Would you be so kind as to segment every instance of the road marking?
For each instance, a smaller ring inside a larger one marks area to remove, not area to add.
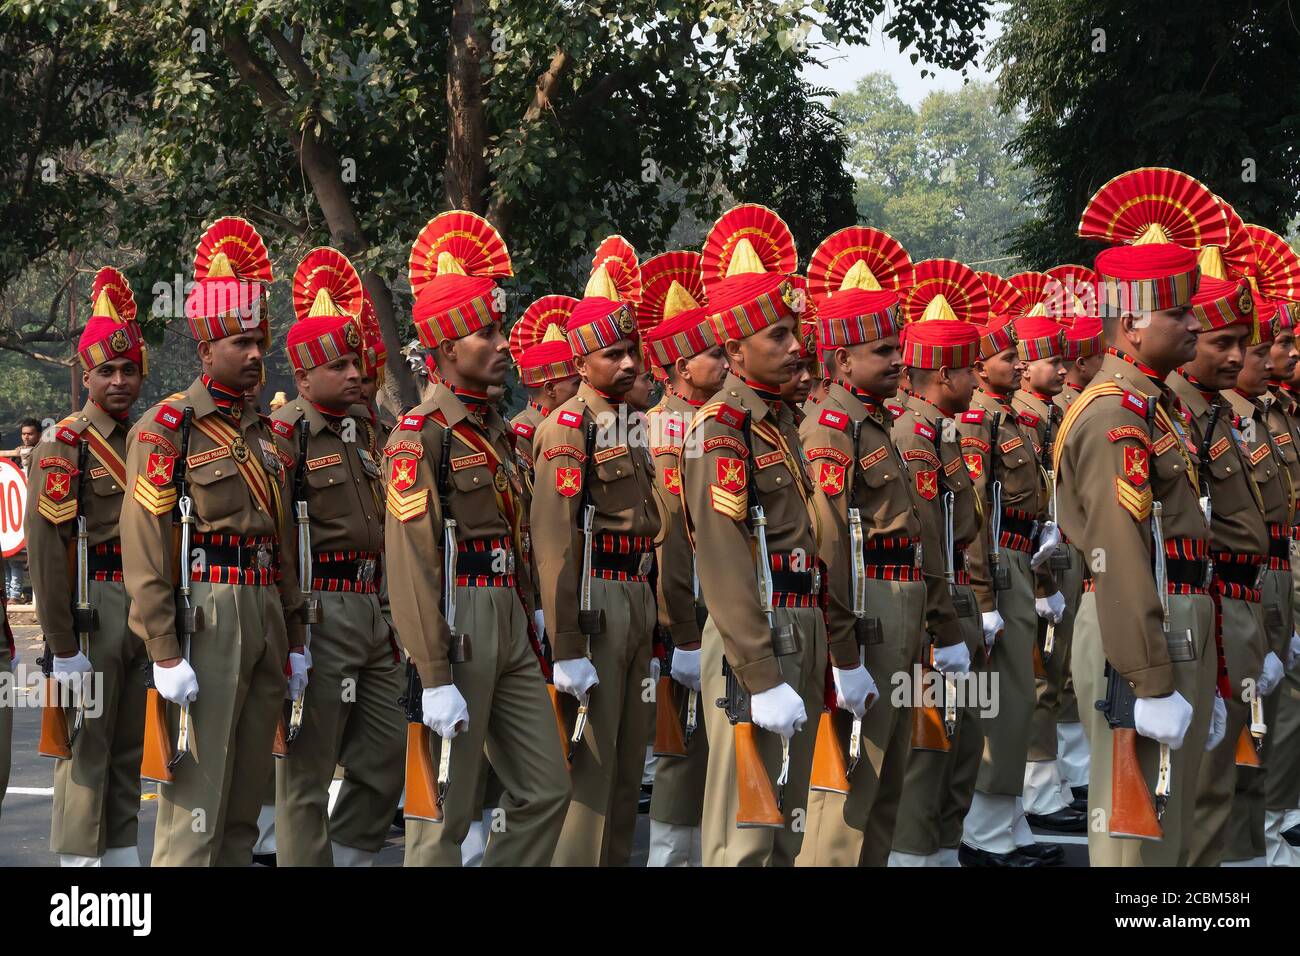
[[[6,795],[39,796],[52,796],[54,793],[54,788],[17,787],[9,787],[6,791]]]

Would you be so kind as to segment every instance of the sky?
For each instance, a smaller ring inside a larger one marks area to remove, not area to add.
[[[908,56],[900,51],[896,42],[881,33],[881,21],[873,24],[874,41],[868,46],[837,45],[823,57],[824,64],[811,66],[804,70],[804,78],[816,84],[830,87],[839,92],[849,91],[863,75],[883,70],[893,78],[904,101],[915,108],[931,91],[958,89],[964,81],[960,71],[929,68],[934,75],[921,78],[922,61],[913,66]],[[994,75],[986,71],[977,62],[968,67],[967,77],[972,80],[993,81]],[[982,50],[1000,33],[998,22],[991,19],[985,28]]]

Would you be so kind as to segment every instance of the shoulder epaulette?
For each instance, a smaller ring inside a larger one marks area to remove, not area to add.
[[[563,410],[556,413],[556,420],[558,424],[573,428],[581,428],[583,417],[581,413],[570,410]]]
[[[1027,411],[1022,411],[1017,416],[1017,421],[1032,428],[1036,428],[1039,424],[1041,420],[1038,415]]]
[[[891,412],[892,416],[896,419],[904,414],[905,410],[904,406],[892,403],[885,403],[885,407]]]
[[[935,430],[929,425],[918,420],[914,425],[914,433],[921,436],[933,442],[935,435]]]
[[[848,427],[849,418],[847,414],[829,409],[823,409],[818,419],[818,424],[825,425],[841,431],[846,431]]]
[[[67,426],[62,426],[57,429],[55,433],[56,440],[70,446],[76,446],[80,439],[79,433],[73,429]]]
[[[293,425],[286,421],[275,419],[271,419],[270,426],[274,433],[283,438],[288,438],[292,435],[294,430]]]
[[[183,416],[181,411],[168,404],[163,404],[159,409],[155,416],[155,421],[162,425],[170,430],[176,430],[180,426]]]
[[[512,427],[515,434],[527,439],[531,439],[535,432],[535,427],[522,422],[516,422]]]
[[[981,409],[971,409],[961,414],[961,423],[974,424],[979,424],[983,422],[985,415],[985,410]]]
[[[736,429],[742,428],[744,423],[744,414],[738,409],[724,403],[720,403],[713,417],[719,422],[724,425],[731,428]]]
[[[423,429],[426,415],[419,415],[407,414],[402,417],[397,427],[398,430],[419,431]]]

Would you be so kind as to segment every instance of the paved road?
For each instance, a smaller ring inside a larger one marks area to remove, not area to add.
[[[57,865],[57,859],[49,850],[49,838],[54,761],[36,754],[40,725],[40,710],[35,707],[19,706],[15,714],[11,778],[0,815],[0,867]],[[147,861],[151,852],[156,812],[156,784],[146,784],[141,803],[140,826],[141,858]],[[35,661],[42,651],[39,628],[34,626],[14,626],[22,666],[36,667]],[[393,828],[379,857],[379,866],[400,866],[402,862],[403,835],[401,829]],[[649,838],[648,818],[642,814],[638,819],[632,861],[633,866],[644,866]],[[1073,842],[1065,846],[1067,866],[1087,866],[1086,846]]]

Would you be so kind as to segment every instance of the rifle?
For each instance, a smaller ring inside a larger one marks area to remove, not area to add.
[[[1010,589],[1010,575],[1009,568],[1003,564],[1000,543],[1002,515],[1002,489],[1001,480],[997,477],[1000,450],[998,439],[1002,418],[1002,412],[993,412],[991,420],[988,491],[989,495],[989,532],[990,548],[988,558],[992,588],[997,591]]]
[[[945,574],[955,613],[960,617],[969,617],[974,615],[974,605],[969,592],[959,591],[955,580],[954,525],[955,494],[946,491],[941,500],[941,509],[944,521],[944,536],[943,547],[945,559]],[[944,674],[944,697],[943,704],[945,733],[949,739],[956,734],[957,710],[956,677]]]
[[[662,646],[660,675],[657,682],[655,698],[656,704],[656,719],[653,752],[655,756],[685,756],[686,745],[674,698],[673,680],[670,675],[673,652],[671,639],[662,627],[656,625],[656,644]]]
[[[423,723],[422,706],[422,685],[415,664],[408,658],[406,665],[406,692],[398,701],[404,709],[408,725],[405,772],[405,800],[403,813],[406,818],[442,822],[442,813],[438,797],[431,754],[431,730]],[[445,740],[442,745],[443,750],[450,750]]]
[[[310,424],[305,416],[298,421],[298,455],[294,477],[295,518],[297,540],[299,587],[304,596],[304,648],[310,648],[312,626],[319,622],[319,599],[312,595],[313,559],[307,485],[306,479]],[[275,756],[286,756],[289,747],[300,734],[303,721],[306,689],[303,693],[291,702],[288,729],[283,739],[284,753]]]
[[[1057,502],[1055,476],[1052,466],[1052,451],[1060,412],[1054,403],[1048,406],[1048,426],[1045,433],[1040,454],[1040,466],[1046,477],[1049,496],[1048,509],[1050,519],[1054,524],[1057,519]],[[1036,678],[1047,678],[1043,662],[1050,660],[1054,650],[1057,623],[1040,619],[1040,629],[1042,633],[1041,653],[1034,660]],[[1071,556],[1065,544],[1059,542],[1047,561],[1050,571],[1067,571],[1071,565]]]
[[[733,727],[738,793],[736,824],[737,828],[783,828],[785,821],[757,746],[751,719],[750,698],[724,657],[723,672],[726,682],[725,697],[717,699],[716,705],[724,709],[727,717]]]
[[[179,529],[172,528],[177,535],[176,556],[175,560],[178,574],[175,599],[177,636],[182,640],[184,659],[189,660],[193,634],[203,628],[202,611],[193,606],[191,600],[190,553],[194,521],[193,502],[189,492],[186,464],[193,420],[193,408],[187,405],[182,415],[179,453],[173,469],[173,485],[177,493],[177,512],[179,516]],[[142,778],[168,784],[173,778],[173,772],[189,751],[190,719],[188,702],[181,704],[176,745],[173,750],[166,720],[166,703],[150,682],[147,693],[145,737],[141,771]]]
[[[693,589],[694,607],[697,627],[702,634],[708,619],[708,610],[702,601],[696,556],[692,554]],[[686,712],[684,733],[685,743],[689,743],[698,726],[698,691],[688,688],[686,702]]]
[[[814,747],[813,761],[809,784],[811,790],[847,794],[850,789],[849,779],[850,769],[846,762],[835,730],[833,716],[836,705],[831,667],[828,662],[825,675],[825,700],[818,724]]]
[[[588,641],[587,653],[590,658],[590,640],[603,634],[606,627],[605,612],[603,608],[592,609],[591,604],[591,580],[593,572],[592,554],[596,508],[591,502],[589,469],[594,454],[596,439],[596,425],[593,420],[586,423],[584,471],[580,501],[583,539],[583,558],[580,587],[578,616],[579,628]],[[580,699],[567,757],[571,765],[583,737],[588,720],[589,696],[585,701]]]
[[[89,549],[87,520],[85,514],[85,496],[88,483],[85,477],[89,459],[89,443],[83,438],[78,445],[78,473],[80,477],[78,488],[76,514],[76,591],[73,609],[74,627],[77,633],[79,647],[83,655],[88,655],[90,640],[99,623],[96,609],[90,604],[89,591]],[[79,689],[77,711],[69,737],[69,746],[73,744],[84,724],[86,710],[84,685]]]

